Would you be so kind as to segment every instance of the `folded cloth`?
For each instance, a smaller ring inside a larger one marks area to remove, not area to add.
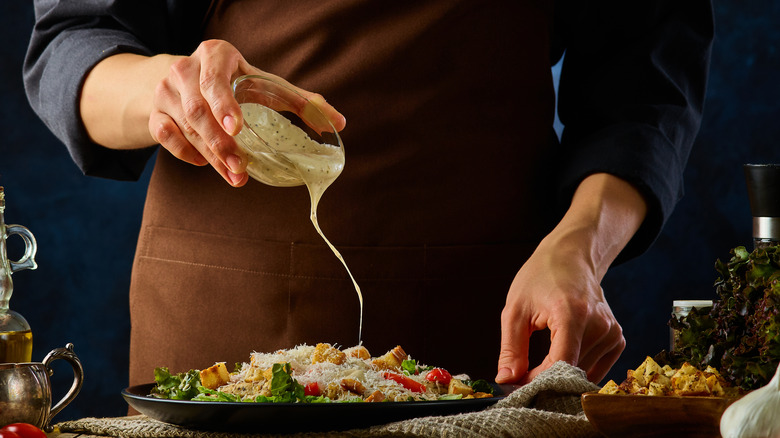
[[[536,377],[532,382],[519,388],[492,406],[482,411],[453,415],[416,418],[367,428],[336,432],[296,434],[283,436],[314,437],[433,437],[437,436],[458,437],[596,437],[600,435],[588,421],[582,409],[581,398],[582,393],[598,389],[596,385],[588,381],[583,371],[564,362],[557,362],[550,368]],[[157,421],[142,415],[117,418],[87,418],[59,423],[54,427],[61,432],[70,432],[126,438],[222,438],[233,437],[248,438],[282,436],[276,435],[217,432],[189,429]]]

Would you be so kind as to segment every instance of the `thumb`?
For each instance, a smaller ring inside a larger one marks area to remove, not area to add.
[[[501,343],[500,355],[498,362],[498,371],[495,381],[500,384],[505,383],[512,383],[520,381],[527,372],[529,365],[528,355],[530,331],[524,324],[515,325],[510,322],[502,322]]]

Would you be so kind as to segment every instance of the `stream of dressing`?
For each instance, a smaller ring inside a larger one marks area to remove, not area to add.
[[[362,344],[363,298],[359,286],[341,254],[326,237],[319,226],[317,215],[317,206],[325,190],[333,183],[343,170],[345,159],[343,148],[314,141],[303,131],[277,112],[259,104],[245,103],[241,105],[244,120],[263,140],[254,138],[243,130],[235,137],[241,141],[252,156],[247,167],[248,173],[255,179],[274,186],[292,186],[305,184],[309,192],[311,204],[310,219],[316,230],[343,265],[351,279],[358,296],[360,309],[358,345]]]

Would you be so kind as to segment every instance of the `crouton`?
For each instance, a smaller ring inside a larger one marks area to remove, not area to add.
[[[626,392],[620,388],[614,380],[609,380],[599,391],[600,394],[625,394]]]
[[[671,379],[672,390],[674,394],[682,396],[705,395],[711,395],[710,389],[707,385],[707,379],[703,372],[699,371],[694,367],[686,362],[681,367]]]
[[[647,356],[644,362],[632,373],[637,382],[639,386],[647,387],[649,383],[655,375],[660,374],[664,374],[663,370],[651,357]]]
[[[462,381],[458,379],[453,378],[450,382],[448,388],[448,394],[460,394],[466,396],[470,395],[474,393],[472,387],[466,384]]]
[[[385,400],[386,398],[384,394],[381,391],[377,390],[370,395],[364,400],[367,402],[381,402]]]
[[[214,365],[201,371],[200,374],[201,385],[209,389],[213,390],[229,382],[229,375],[225,363],[221,362]]]
[[[312,356],[312,363],[320,363],[327,362],[339,365],[346,363],[346,354],[329,344],[323,343],[316,344],[315,350]]]
[[[384,370],[399,370],[403,361],[409,357],[400,345],[389,351],[384,355],[373,360],[372,363],[377,369]]]
[[[362,396],[366,390],[364,385],[360,381],[353,379],[346,378],[341,380],[340,384],[342,388],[356,395]]]
[[[349,357],[353,357],[358,358],[363,360],[367,360],[371,358],[369,351],[364,346],[360,345],[359,346],[351,347],[344,350],[344,353],[348,355]]]

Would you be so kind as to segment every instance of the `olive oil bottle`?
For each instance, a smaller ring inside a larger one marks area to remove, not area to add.
[[[4,220],[5,202],[5,195],[3,187],[0,187],[0,363],[15,363],[30,362],[32,353],[32,332],[28,323],[22,315],[10,309],[9,304],[13,291],[13,284],[11,276],[14,272],[25,269],[36,269],[37,265],[34,259],[37,249],[37,243],[32,233],[25,227],[18,225],[6,225]],[[19,261],[8,260],[6,241],[10,235],[19,235],[25,241],[25,253]]]

